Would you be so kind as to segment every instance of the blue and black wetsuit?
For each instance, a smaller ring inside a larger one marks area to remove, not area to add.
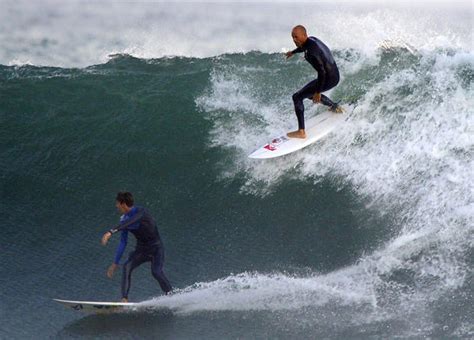
[[[321,41],[314,37],[308,37],[302,47],[299,47],[292,51],[292,53],[305,53],[305,58],[313,67],[318,72],[318,78],[310,82],[292,96],[298,121],[299,129],[304,129],[304,110],[303,99],[311,99],[315,93],[322,93],[336,86],[339,81],[339,71],[332,55],[328,47]],[[321,95],[321,101],[324,105],[329,106],[334,109],[337,107],[337,103],[332,102],[326,95]]]
[[[122,216],[118,226],[110,230],[111,234],[121,231],[121,240],[116,252],[114,263],[119,264],[121,258],[126,247],[128,238],[128,232],[130,232],[135,236],[137,241],[135,250],[130,253],[128,260],[124,263],[122,281],[122,298],[128,298],[131,281],[131,274],[134,269],[145,262],[151,261],[152,274],[158,282],[162,290],[166,293],[170,292],[172,288],[163,271],[164,253],[164,248],[155,221],[149,212],[145,209],[141,207],[133,207],[130,211]]]

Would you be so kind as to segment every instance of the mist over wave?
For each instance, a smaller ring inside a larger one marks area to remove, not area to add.
[[[105,62],[110,53],[128,53],[140,58],[156,58],[168,56],[208,57],[228,53],[242,53],[255,50],[267,53],[278,52],[294,48],[289,32],[295,24],[305,24],[310,33],[319,37],[333,49],[354,48],[369,53],[374,51],[382,40],[399,38],[420,49],[447,48],[472,49],[472,7],[470,2],[442,3],[427,5],[387,4],[376,6],[372,3],[300,3],[294,4],[244,3],[175,3],[148,2],[128,3],[111,1],[97,2],[71,1],[67,3],[49,0],[40,2],[18,1],[4,1],[0,13],[0,42],[3,47],[0,53],[0,63],[5,65],[24,64],[70,67],[81,67]]]

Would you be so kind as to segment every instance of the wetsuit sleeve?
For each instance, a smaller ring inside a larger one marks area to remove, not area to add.
[[[294,53],[292,54],[299,53],[303,52],[303,49],[300,47],[297,48],[290,52]]]
[[[136,229],[139,226],[133,226],[135,223],[139,221],[144,217],[145,213],[145,209],[143,209],[138,211],[135,215],[128,220],[121,224],[109,230],[109,232],[113,234],[119,231]]]
[[[128,232],[127,230],[123,230],[121,235],[121,239],[118,247],[117,247],[114,263],[118,265],[126,247],[128,239]]]

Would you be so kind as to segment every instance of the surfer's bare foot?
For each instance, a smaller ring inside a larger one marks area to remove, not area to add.
[[[303,139],[306,138],[306,134],[304,129],[299,129],[299,130],[287,133],[287,136],[291,138],[299,138]]]
[[[333,107],[332,107],[328,110],[334,113],[343,113],[345,112],[343,108],[342,107],[338,105],[339,106]]]
[[[126,298],[122,298],[121,302],[126,303],[128,303],[128,299]]]

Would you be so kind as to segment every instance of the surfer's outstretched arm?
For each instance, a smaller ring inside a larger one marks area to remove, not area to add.
[[[113,234],[119,231],[127,230],[136,229],[139,227],[133,224],[140,221],[143,218],[145,214],[145,209],[143,208],[138,208],[136,213],[129,219],[123,222],[117,226],[109,230],[110,233]]]
[[[144,217],[145,213],[145,209],[143,208],[139,208],[135,214],[131,218],[112,228],[104,234],[101,241],[102,245],[106,245],[112,235],[113,234],[119,231],[126,231],[130,230],[137,229],[139,225],[136,223],[138,222]]]
[[[292,51],[289,51],[285,53],[287,59],[291,58],[294,54],[303,52],[303,49],[300,47],[297,48]]]

